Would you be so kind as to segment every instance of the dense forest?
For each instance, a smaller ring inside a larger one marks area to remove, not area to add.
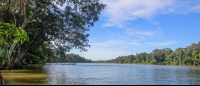
[[[197,45],[194,43],[190,45],[192,46],[188,46],[185,48],[181,48],[175,49],[175,51],[169,48],[161,49],[156,49],[154,50],[150,53],[142,52],[144,53],[137,53],[136,55],[120,56],[114,59],[110,60],[102,61],[104,60],[94,61],[92,62],[95,63],[120,63],[137,64],[148,64],[165,65],[196,65],[200,65],[200,40]]]
[[[86,47],[90,47],[88,41],[89,34],[85,33],[90,30],[89,28],[93,26],[96,21],[98,21],[100,12],[107,6],[98,0],[1,0],[0,3],[0,59],[1,67],[3,68],[22,67],[28,64],[36,64],[40,63],[43,64],[47,62],[91,62],[91,60],[86,59],[78,55],[72,54],[65,54],[74,48],[82,51],[87,51]],[[60,6],[61,8],[57,7]]]
[[[83,57],[78,55],[79,54],[73,54],[73,53],[62,55],[58,55],[54,54],[57,52],[53,52],[54,55],[47,57],[45,58],[47,59],[41,59],[41,57],[33,56],[32,57],[29,53],[28,55],[29,55],[27,58],[26,62],[29,64],[38,64],[53,63],[92,63],[92,60],[91,59],[87,59]]]

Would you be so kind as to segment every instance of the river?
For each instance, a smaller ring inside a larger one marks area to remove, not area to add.
[[[16,69],[10,70],[1,70],[2,75],[4,78],[6,86],[7,85],[13,85],[11,84],[18,85],[200,85],[200,67],[188,66],[180,66],[158,65],[152,65],[130,64],[113,64],[93,63],[78,63],[75,65],[55,65],[53,64],[49,65],[45,65],[41,67],[31,68]]]

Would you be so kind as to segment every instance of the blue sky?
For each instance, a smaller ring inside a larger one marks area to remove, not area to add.
[[[118,58],[116,57],[121,56],[145,52],[150,53],[155,49],[171,48],[173,50],[180,48],[185,48],[193,43],[197,43],[200,41],[199,36],[200,38],[200,0],[101,0],[103,4],[107,4],[107,8],[101,12],[99,21],[95,23],[94,27],[90,28],[89,34],[90,34],[89,40],[90,47],[87,52],[81,52],[75,49],[71,50],[70,53],[74,53],[84,57],[87,59],[98,60],[108,60]]]

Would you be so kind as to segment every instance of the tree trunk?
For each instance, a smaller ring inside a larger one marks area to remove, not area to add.
[[[4,59],[6,58],[2,57],[2,61],[1,68],[4,68],[5,67],[5,63]]]
[[[5,62],[3,61],[2,60],[1,68],[4,68],[5,66]]]
[[[24,57],[24,53],[21,57],[22,59],[22,64],[23,66],[27,66],[26,59],[26,57]]]
[[[12,53],[17,44],[18,43],[13,43],[10,48],[8,52],[8,53],[10,57]],[[23,31],[25,27],[30,20],[26,20],[26,17],[25,20],[22,26],[21,27],[21,28]],[[31,16],[32,19],[36,13],[40,8],[39,8],[35,11],[34,15]]]
[[[17,53],[16,57],[14,61],[13,67],[18,67],[16,68],[20,67],[23,67],[20,60],[21,60],[21,56],[20,51],[21,53],[21,47],[20,43],[18,43],[17,50],[18,50]]]
[[[27,65],[26,61],[26,57],[24,57],[23,60],[23,65]]]
[[[7,56],[5,57],[6,61],[2,61],[1,68],[5,68],[9,69],[11,67],[10,64],[12,62],[8,61],[7,60]]]
[[[23,67],[20,61],[20,57],[17,56],[15,59],[14,64],[13,62],[13,67],[18,68]]]
[[[195,65],[195,59],[194,61],[194,67]]]
[[[25,56],[28,50],[30,50],[30,48],[27,48],[23,53],[21,56],[22,60],[23,58],[22,65],[26,65],[25,66],[27,65],[26,61],[26,57]]]
[[[22,30],[24,30],[24,29],[27,24],[28,23],[34,18],[37,13],[41,8],[40,7],[33,13],[29,19],[27,19],[26,12],[26,0],[23,1],[24,7],[24,14],[25,18],[24,22],[21,27]],[[9,58],[9,60],[10,60],[10,57],[13,51],[17,44],[18,43],[12,43],[12,44],[8,52],[8,55],[5,56],[5,59]],[[14,16],[15,22],[15,26],[16,24],[16,19],[14,14],[13,14],[13,10],[12,12],[10,5],[11,6],[10,4],[11,0],[8,1],[10,2],[6,4],[8,4],[8,9],[10,9],[10,11],[13,15]],[[21,63],[20,62],[20,53],[18,57],[17,55],[17,59],[16,57],[15,62]],[[2,67],[5,67],[7,65],[5,63],[8,61],[5,62],[4,60],[2,63]],[[22,3],[21,0],[19,1],[20,7],[19,5],[20,9],[19,12],[21,12],[21,7],[22,9],[21,4]],[[20,16],[21,18],[21,13],[19,13],[19,18]],[[20,25],[20,18],[19,19],[19,27]],[[10,61],[8,63],[9,65],[10,63]]]

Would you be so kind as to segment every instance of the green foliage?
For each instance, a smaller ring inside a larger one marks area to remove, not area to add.
[[[75,0],[69,1],[67,0],[59,0],[55,1],[49,0],[26,0],[26,2],[22,2],[20,7],[19,5],[20,1],[14,1],[12,0],[7,2],[1,2],[3,3],[1,15],[3,16],[1,21],[0,30],[0,37],[0,53],[2,57],[6,53],[13,43],[18,43],[19,45],[13,51],[12,56],[13,60],[17,59],[18,57],[25,58],[25,61],[29,63],[40,63],[42,64],[46,62],[91,62],[91,60],[86,59],[83,57],[76,55],[71,55],[71,56],[64,54],[74,48],[78,49],[81,51],[87,51],[86,47],[91,47],[88,45],[88,41],[89,34],[86,34],[86,31],[89,31],[89,27],[94,26],[94,22],[98,21],[100,12],[107,6],[98,0],[87,0],[83,2],[83,0],[79,1]],[[64,10],[62,10],[56,6],[58,5],[62,6],[66,1],[69,5],[66,6]],[[46,43],[54,41],[53,45],[55,49],[50,48],[51,43]],[[12,3],[9,8],[7,4]],[[26,18],[30,22],[26,22]],[[2,23],[4,22],[10,22],[8,23]],[[21,59],[17,61],[21,61]],[[23,27],[19,28],[16,27]],[[22,8],[25,7],[25,9]],[[15,22],[16,26],[14,24]],[[22,25],[25,24],[25,26]]]
[[[42,67],[44,65],[42,64],[28,64],[28,67]]]
[[[23,43],[24,41],[28,41],[29,39],[27,35],[26,31],[22,30],[20,27],[18,28],[13,24],[8,23],[0,22],[0,35],[1,33],[0,38],[0,56],[4,57],[3,56],[3,53],[6,53],[7,55],[8,51],[8,47],[10,47],[13,42],[17,43],[19,42]]]
[[[60,63],[72,62],[79,63],[87,63],[85,62],[89,63],[93,61],[86,59],[85,58],[80,56],[76,54],[70,53],[72,54],[58,55],[58,54],[56,55],[61,57],[60,58],[56,57],[56,56],[52,58],[48,58],[47,61],[49,63],[53,63],[51,62],[55,63],[59,62]]]
[[[197,45],[193,43],[192,45],[185,48],[179,48],[174,51],[169,48],[163,49],[156,49],[154,50],[150,53],[149,54],[145,52],[143,53],[137,53],[136,55],[120,56],[115,59],[103,61],[104,60],[98,61],[94,61],[92,62],[101,63],[123,63],[142,64],[149,64],[166,65],[200,65],[200,40]]]

